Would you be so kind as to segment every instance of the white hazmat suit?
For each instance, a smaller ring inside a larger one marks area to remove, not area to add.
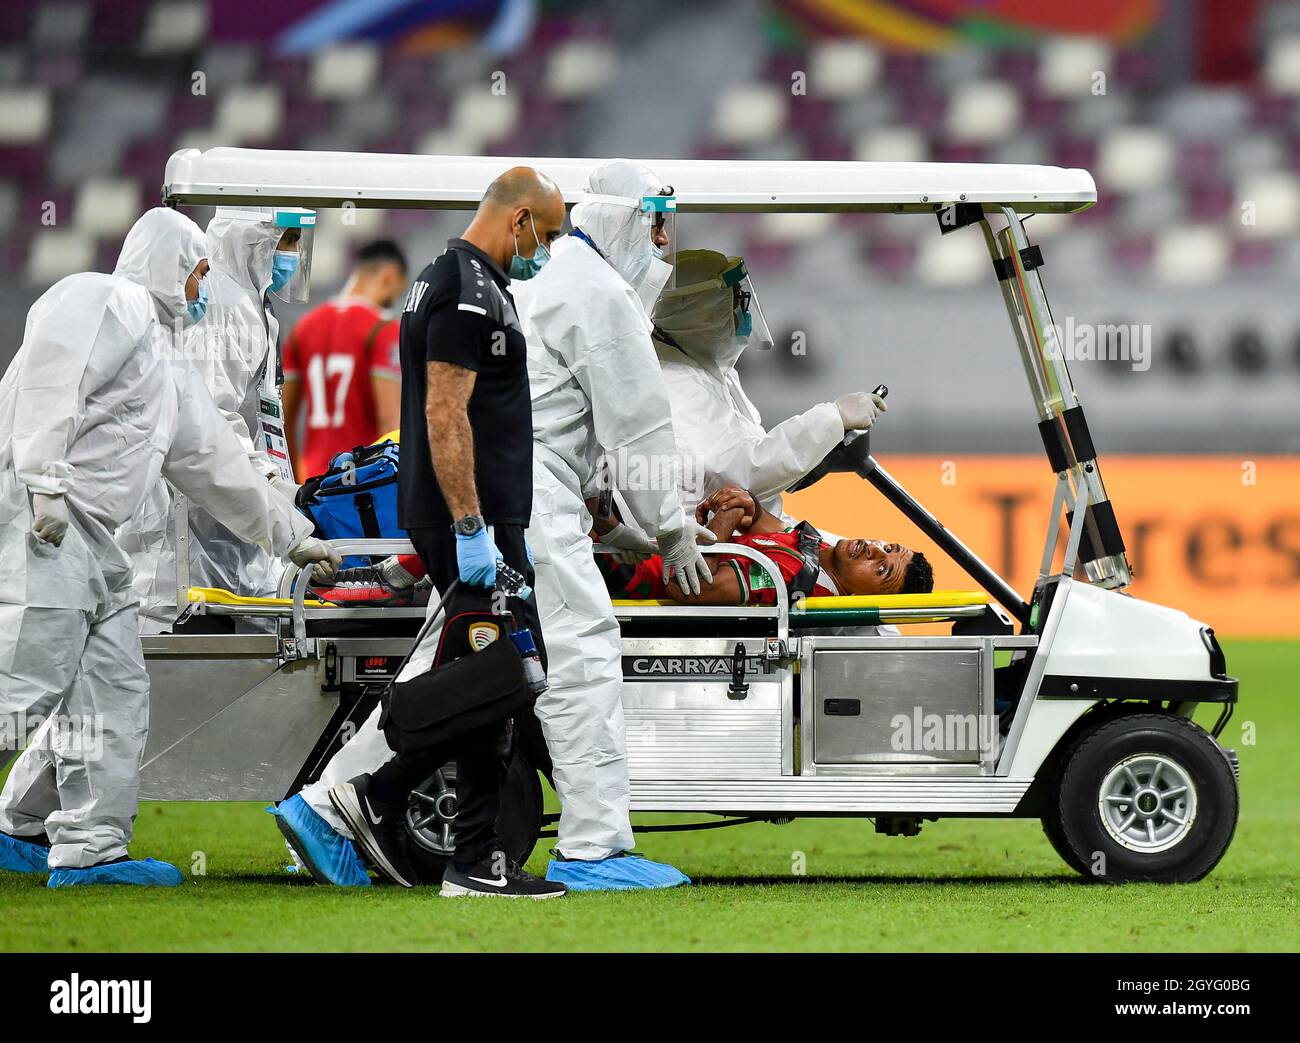
[[[739,260],[711,251],[691,251],[678,254],[675,288],[664,292],[654,306],[653,317],[656,328],[669,338],[655,337],[655,345],[672,406],[673,427],[683,463],[683,507],[692,513],[699,502],[725,484],[735,484],[750,491],[765,510],[785,519],[781,493],[821,462],[847,434],[839,411],[833,403],[821,403],[767,430],[742,385],[735,365],[748,342],[736,334],[732,291],[720,278],[726,266]]]
[[[615,160],[593,171],[587,193],[602,198],[577,204],[572,222],[591,242],[574,235],[557,242],[547,266],[515,294],[527,339],[534,430],[533,509],[528,536],[536,562],[536,594],[547,651],[549,688],[535,704],[554,765],[554,783],[562,804],[558,848],[566,859],[595,860],[633,848],[623,707],[620,630],[588,536],[593,522],[583,500],[597,494],[602,454],[610,454],[625,503],[641,528],[665,542],[668,533],[690,531],[677,493],[676,454],[668,396],[650,338],[650,323],[641,297],[655,298],[668,267],[655,257],[648,222],[634,201],[662,192],[658,179],[644,165]],[[609,201],[611,197],[632,200],[631,206]]]
[[[60,726],[49,729],[56,792],[40,785],[26,790],[21,803],[0,798],[0,830],[22,837],[48,832],[51,868],[88,866],[125,856],[136,811],[140,762],[147,733],[149,683],[139,641],[138,612],[129,559],[113,537],[118,527],[136,511],[161,474],[199,505],[224,517],[239,535],[278,555],[298,547],[313,529],[254,469],[194,370],[174,360],[178,324],[186,312],[185,281],[206,252],[202,233],[187,217],[158,207],[143,215],[128,234],[114,275],[90,273],[66,277],[45,293],[29,311],[24,341],[0,384],[0,722],[18,742],[42,718],[58,713]],[[61,546],[43,542],[32,532],[31,494],[62,495],[70,519]]]
[[[266,303],[275,249],[283,230],[276,225],[272,208],[220,207],[210,221],[205,235],[210,269],[205,280],[208,300],[206,319],[185,332],[184,355],[200,377],[256,471],[270,478],[281,472],[267,454],[260,416],[261,392],[274,393],[279,323]],[[168,629],[184,606],[177,606],[177,554],[173,514],[176,500],[161,480],[122,531],[122,545],[130,553],[147,633]],[[188,505],[189,586],[221,588],[249,596],[273,596],[284,569],[260,547],[242,540],[201,506]]]

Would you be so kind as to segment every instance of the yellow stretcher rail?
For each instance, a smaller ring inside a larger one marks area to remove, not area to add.
[[[289,598],[242,596],[220,588],[192,588],[188,592],[190,603],[234,606],[254,608],[270,608],[292,610],[293,600]],[[333,608],[341,606],[314,599],[307,599],[304,604],[311,608]]]
[[[809,597],[798,601],[791,611],[839,611],[861,609],[884,609],[949,608],[985,605],[990,601],[989,595],[982,591],[935,591],[927,594],[870,595]],[[614,599],[614,607],[654,607],[671,606],[679,604],[669,599]]]

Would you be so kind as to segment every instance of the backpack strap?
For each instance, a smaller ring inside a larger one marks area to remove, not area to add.
[[[803,521],[792,530],[797,534],[797,551],[803,562],[802,568],[786,585],[792,602],[798,597],[806,597],[811,595],[821,571],[820,556],[820,548],[823,541],[820,532],[807,521]]]

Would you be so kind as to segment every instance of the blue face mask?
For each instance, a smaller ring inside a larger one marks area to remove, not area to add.
[[[750,336],[752,332],[753,324],[752,314],[747,310],[737,307],[734,314],[735,316],[736,336],[744,338]]]
[[[187,300],[187,315],[188,319],[187,326],[191,326],[200,322],[206,314],[208,301],[206,284],[205,280],[200,280],[198,287],[198,297],[194,300]]]
[[[277,250],[274,254],[272,274],[268,292],[278,292],[287,285],[297,270],[299,262],[299,254],[295,251],[281,251]]]
[[[549,260],[550,256],[549,250],[542,244],[536,230],[535,223],[530,212],[530,224],[534,234],[535,240],[538,244],[532,258],[524,258],[518,252],[518,244],[517,233],[515,237],[515,245],[516,251],[512,258],[508,274],[512,280],[528,280],[537,275]]]

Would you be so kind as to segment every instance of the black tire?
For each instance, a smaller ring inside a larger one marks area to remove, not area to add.
[[[421,884],[440,884],[454,841],[454,805],[443,804],[442,811],[429,827],[417,829],[415,824],[434,811],[440,792],[454,801],[455,761],[446,764],[414,790],[408,802],[405,837],[407,854]],[[517,749],[508,769],[497,823],[500,840],[508,857],[521,864],[531,855],[542,826],[543,796],[539,776],[526,754]]]
[[[1052,785],[1044,828],[1050,842],[1070,866],[1091,880],[1113,883],[1134,881],[1180,883],[1200,880],[1214,868],[1227,850],[1235,830],[1239,809],[1238,786],[1228,758],[1210,735],[1187,719],[1161,713],[1138,713],[1106,720],[1081,735],[1064,755]],[[1103,786],[1109,798],[1103,803]]]

